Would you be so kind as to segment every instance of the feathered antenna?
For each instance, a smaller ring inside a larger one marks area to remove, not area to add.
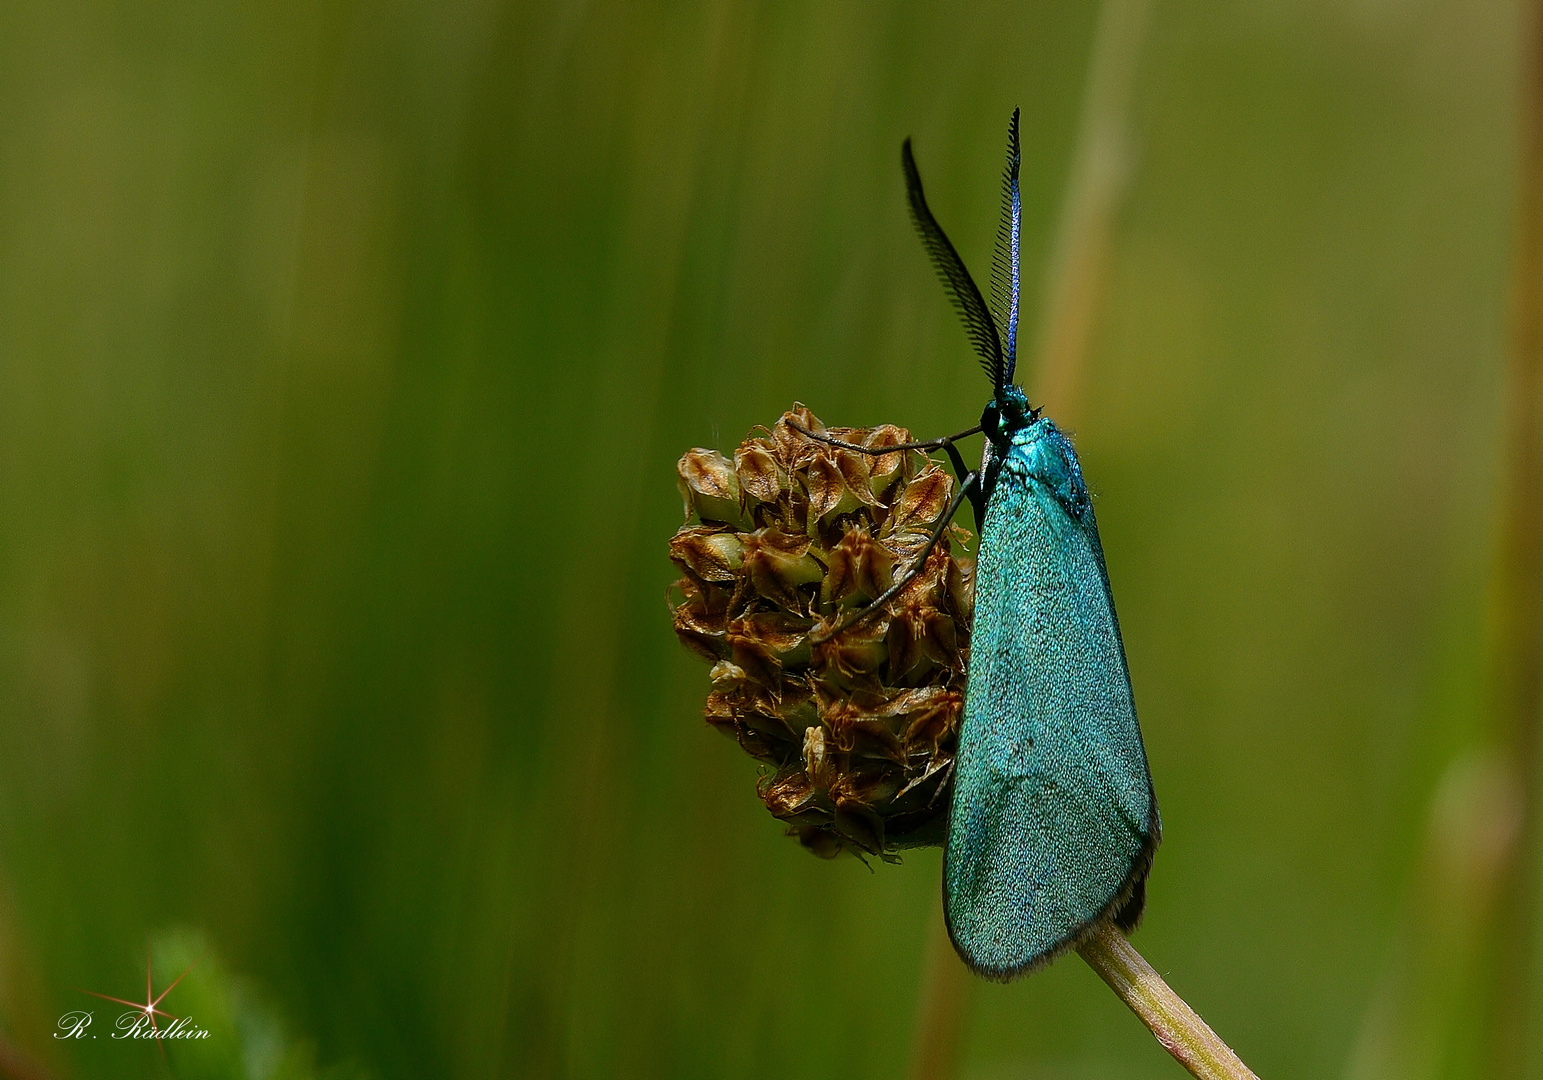
[[[1015,108],[1009,124],[1007,160],[1002,181],[1003,206],[993,258],[992,277],[992,310],[1000,340],[1004,343],[1004,376],[1000,383],[1009,383],[1014,379],[1020,290],[1020,258],[1021,196],[1019,182],[1021,155],[1019,139],[1019,110]]]
[[[1008,377],[996,323],[979,290],[959,255],[928,207],[911,148],[911,141],[907,137],[902,148],[902,162],[913,221],[936,271],[964,325],[968,336],[997,392],[1004,388]]]

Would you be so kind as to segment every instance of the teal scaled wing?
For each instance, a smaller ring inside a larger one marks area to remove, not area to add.
[[[1160,837],[1160,824],[1093,511],[1072,446],[1048,419],[1038,419],[1013,434],[989,497],[981,533],[965,714],[959,744],[944,867],[945,914],[956,949],[977,974],[1002,981],[1024,974],[1079,943],[1105,916],[1131,927],[1139,916],[1146,874]]]

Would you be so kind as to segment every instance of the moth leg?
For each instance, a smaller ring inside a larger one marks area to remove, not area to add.
[[[828,631],[812,633],[809,639],[812,644],[819,644],[829,640],[842,631],[867,620],[880,611],[920,573],[932,551],[941,539],[965,498],[978,487],[978,475],[972,471],[966,475],[963,482],[953,496],[947,509],[934,525],[926,545],[908,569],[887,589],[864,608],[841,619]]]
[[[791,419],[786,422],[795,430],[812,439],[843,449],[872,456],[882,456],[890,453],[911,450],[928,452],[941,449],[948,455],[952,467],[963,488],[968,486],[968,478],[972,474],[955,445],[956,441],[983,432],[983,425],[977,425],[964,431],[932,440],[900,444],[884,447],[866,447],[807,429]],[[969,497],[978,523],[983,522],[985,509],[983,494],[977,483]]]
[[[910,450],[929,452],[940,448],[949,449],[955,441],[981,433],[983,429],[979,424],[964,431],[932,440],[890,445],[881,447],[867,447],[821,433],[811,431],[792,420],[787,420],[789,426],[804,435],[817,441],[855,452],[871,456],[884,456],[891,453]]]
[[[949,437],[941,446],[950,458],[950,462],[960,483],[960,490],[969,498],[975,517],[977,532],[984,522],[985,514],[985,500],[978,476],[968,468],[952,441],[954,437]]]

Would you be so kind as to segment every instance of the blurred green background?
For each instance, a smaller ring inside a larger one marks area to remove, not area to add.
[[[892,1077],[907,1073],[938,915],[939,853],[912,853],[900,867],[818,862],[789,841],[754,796],[755,766],[699,719],[707,672],[670,633],[665,542],[681,520],[673,462],[690,445],[726,448],[800,399],[830,424],[898,423],[926,436],[972,424],[988,391],[906,220],[897,147],[912,134],[934,208],[978,275],[988,267],[1006,117],[1023,105],[1027,340],[1044,332],[1039,296],[1072,175],[1100,7],[1078,3],[589,3],[12,0],[0,7],[0,1033],[54,1077],[164,1076],[153,1048],[54,1040],[57,1016],[142,985],[146,944],[180,925],[260,993],[317,1060],[371,1077]],[[1462,885],[1443,885],[1440,844],[1483,783],[1485,627],[1499,503],[1516,120],[1518,9],[1452,0],[1153,0],[1130,71],[1128,159],[1071,421],[1094,490],[1166,831],[1137,945],[1263,1077],[1478,1076],[1485,981]],[[957,1076],[1041,1079],[1183,1075],[1074,956],[1016,985],[974,985],[962,1001]],[[271,1075],[250,1054],[221,1075]]]

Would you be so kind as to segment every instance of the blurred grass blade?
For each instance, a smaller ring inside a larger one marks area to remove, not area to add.
[[[1105,0],[1101,10],[1079,126],[1078,140],[1063,202],[1051,261],[1047,267],[1032,397],[1064,426],[1074,422],[1089,350],[1107,279],[1113,225],[1133,170],[1134,142],[1129,129],[1128,112],[1150,0]]]
[[[911,1080],[941,1080],[952,1075],[973,985],[972,975],[956,953],[947,932],[939,896],[931,919],[918,1019],[909,1074]]]
[[[1536,859],[1540,703],[1543,699],[1543,3],[1524,6],[1519,110],[1521,133],[1512,293],[1512,348],[1507,379],[1507,420],[1499,562],[1492,594],[1492,706],[1495,729],[1520,785],[1522,835],[1505,867],[1493,941],[1498,974],[1490,999],[1489,1037],[1491,1076],[1503,1080],[1537,1074],[1528,1070],[1530,1016],[1535,949]]]
[[[1437,791],[1410,914],[1395,950],[1395,961],[1365,1021],[1348,1069],[1351,1080],[1433,1077],[1472,1066],[1479,1075],[1505,1080],[1529,1076],[1535,949],[1537,817],[1540,703],[1543,698],[1543,382],[1543,4],[1531,3],[1520,12],[1522,52],[1518,85],[1519,152],[1511,294],[1511,347],[1507,372],[1497,556],[1489,588],[1485,670],[1489,735],[1494,749],[1463,756],[1450,765]]]
[[[1521,807],[1521,791],[1508,761],[1494,750],[1464,753],[1452,761],[1442,775],[1431,804],[1422,856],[1408,905],[1405,924],[1395,937],[1392,963],[1365,1017],[1347,1069],[1347,1080],[1426,1080],[1449,1073],[1466,1053],[1465,1007],[1473,999],[1482,973],[1480,958],[1484,930],[1491,917],[1504,868],[1515,850]]]

